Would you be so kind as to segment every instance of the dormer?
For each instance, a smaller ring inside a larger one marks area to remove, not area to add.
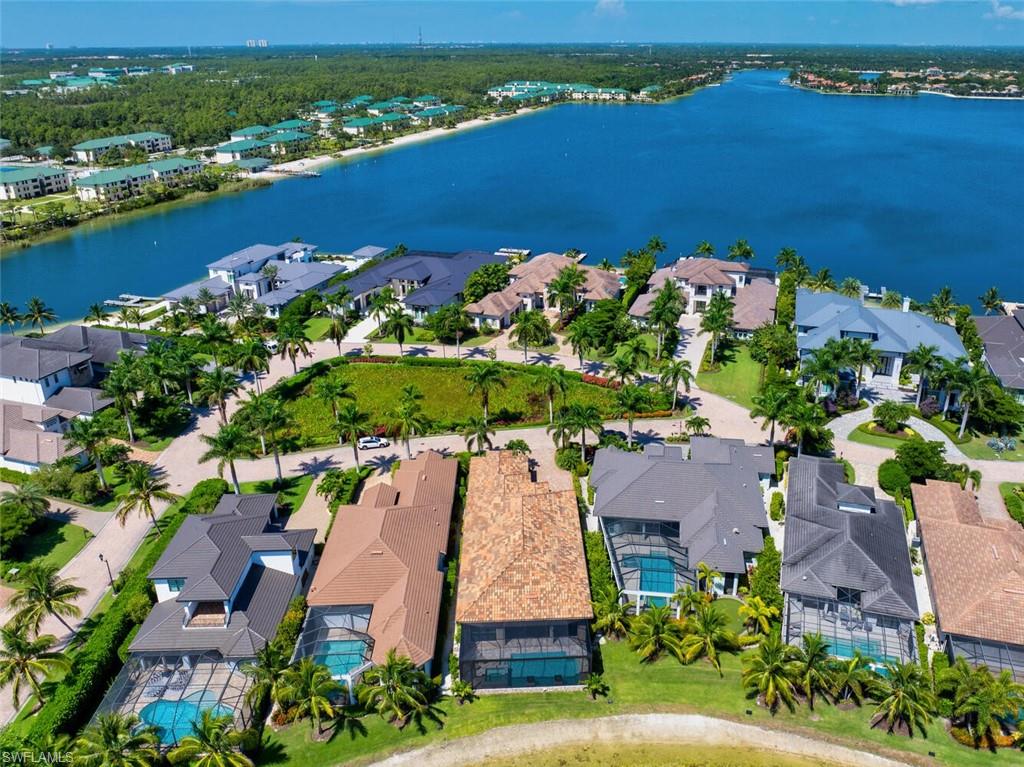
[[[842,483],[836,485],[836,507],[839,511],[855,513],[869,514],[875,512],[875,501],[873,489]]]

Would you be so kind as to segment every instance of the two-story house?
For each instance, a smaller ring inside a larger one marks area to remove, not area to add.
[[[667,280],[672,280],[683,293],[684,301],[684,312],[688,314],[702,313],[713,295],[718,292],[735,298],[738,291],[748,283],[749,266],[742,262],[731,262],[715,258],[685,257],[668,266],[656,270],[648,280],[646,293],[656,293]]]

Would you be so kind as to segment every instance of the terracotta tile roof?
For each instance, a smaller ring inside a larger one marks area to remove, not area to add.
[[[460,622],[511,622],[593,618],[576,498],[572,490],[552,491],[546,482],[532,482],[527,457],[503,450],[472,458],[466,506],[463,522],[461,559],[456,618]]]
[[[380,663],[392,647],[420,666],[432,658],[437,633],[444,573],[441,563],[446,552],[457,479],[458,462],[429,450],[411,461],[404,461],[389,484],[378,484],[362,492],[359,504],[340,506],[307,597],[311,606],[372,605],[368,631],[374,640],[372,662]]]
[[[467,304],[465,308],[467,313],[473,315],[500,316],[522,305],[522,300],[518,293],[509,286],[504,289],[487,295],[478,301]]]
[[[544,253],[512,268],[509,273],[513,280],[510,289],[514,289],[518,295],[530,293],[544,293],[549,285],[564,268],[576,264],[586,276],[583,293],[584,297],[589,300],[598,300],[616,297],[620,289],[619,276],[616,272],[611,272],[577,263],[575,259],[554,253]]]
[[[738,290],[734,302],[733,317],[735,330],[750,331],[767,323],[774,321],[777,292],[777,286],[768,279],[758,278]]]
[[[715,286],[733,286],[736,282],[728,275],[732,273],[745,273],[749,271],[748,265],[740,262],[730,262],[715,258],[693,258],[681,258],[674,264],[666,268],[672,276],[689,284]],[[663,281],[665,279],[664,270],[658,270],[652,277],[652,281],[656,276]]]
[[[928,480],[925,485],[913,484],[912,489],[939,627],[943,632],[1024,646],[1024,528],[1012,521],[997,523],[982,518],[975,497],[955,483]]]

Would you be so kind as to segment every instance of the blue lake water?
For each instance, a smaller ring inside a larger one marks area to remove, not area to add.
[[[669,244],[663,262],[689,251],[706,238],[722,252],[737,238],[747,238],[767,267],[781,246],[795,246],[814,269],[828,265],[837,277],[855,275],[876,289],[883,285],[924,299],[945,283],[969,303],[993,283],[1007,296],[1024,297],[1021,237],[1024,218],[1024,103],[951,99],[933,95],[902,99],[822,95],[781,86],[782,72],[741,72],[726,84],[671,103],[655,105],[562,105],[495,125],[333,166],[318,179],[291,179],[269,188],[145,215],[122,223],[97,223],[77,229],[69,237],[11,254],[0,261],[2,299],[22,305],[30,295],[41,295],[64,319],[82,315],[90,303],[122,293],[157,294],[204,275],[203,264],[256,241],[279,243],[297,236],[333,251],[403,242],[413,249],[526,247],[539,251],[579,247],[594,260],[619,257],[657,233]]]

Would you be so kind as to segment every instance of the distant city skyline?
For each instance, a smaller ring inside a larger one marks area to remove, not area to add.
[[[678,1],[596,0],[565,2],[490,0],[459,2],[439,0],[397,0],[393,2],[283,2],[246,0],[129,2],[85,0],[35,1],[5,0],[0,42],[4,48],[133,47],[245,46],[247,40],[267,40],[270,46],[309,44],[416,43],[421,30],[425,43],[672,43],[697,43],[1024,46],[1024,0],[975,0],[963,2],[940,0],[682,0]]]

